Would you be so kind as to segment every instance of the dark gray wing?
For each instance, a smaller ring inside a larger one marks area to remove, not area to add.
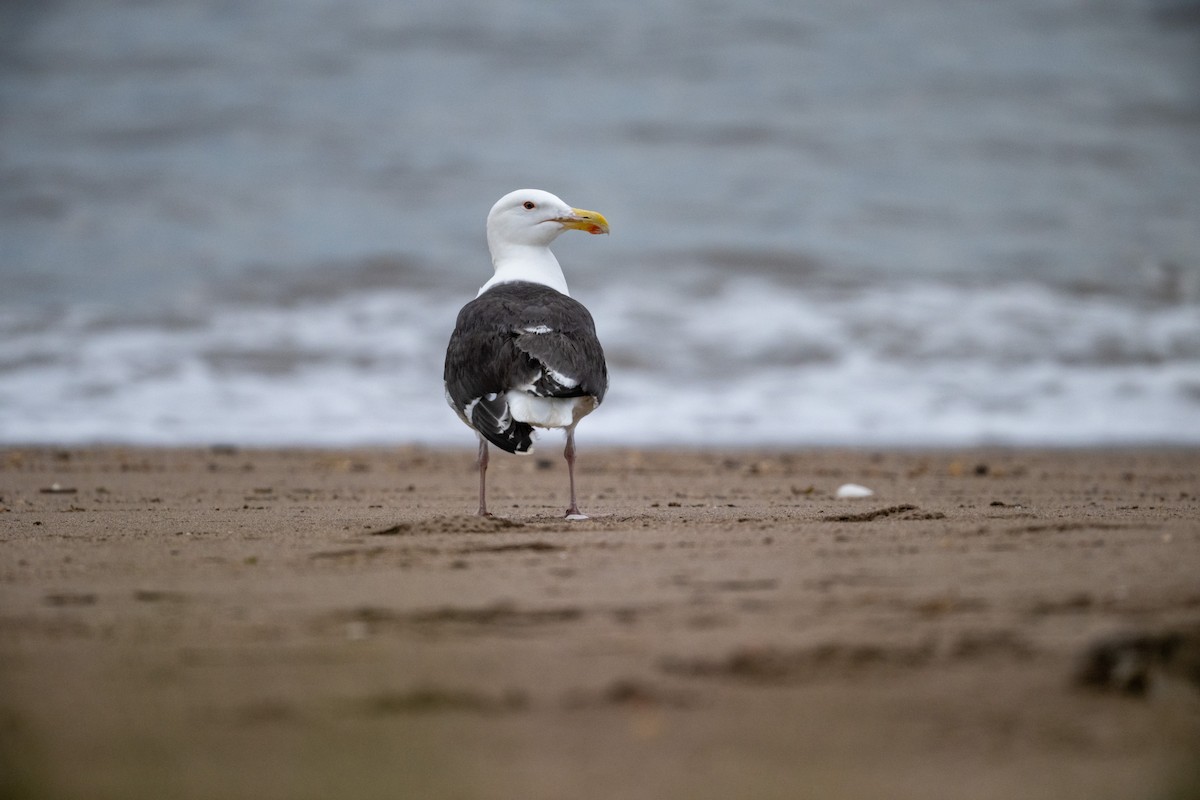
[[[608,376],[602,348],[596,336],[593,319],[587,309],[575,300],[541,284],[515,282],[496,285],[462,308],[447,349],[444,378],[448,398],[457,412],[491,442],[510,452],[526,452],[532,444],[532,426],[512,419],[505,395],[512,388],[525,387],[534,395],[546,397],[592,396],[600,403],[607,391]]]

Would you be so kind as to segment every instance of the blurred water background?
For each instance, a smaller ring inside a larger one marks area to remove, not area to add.
[[[441,357],[457,310],[491,274],[482,225],[493,200],[515,187],[536,186],[609,216],[611,237],[565,234],[555,247],[575,295],[592,309],[609,356],[613,387],[604,407],[580,427],[581,444],[1063,444],[1200,442],[1200,4],[1190,0],[839,0],[835,2],[626,0],[591,5],[545,0],[449,0],[442,2],[275,0],[11,0],[0,6],[0,442],[296,444],[474,443],[441,398]]]

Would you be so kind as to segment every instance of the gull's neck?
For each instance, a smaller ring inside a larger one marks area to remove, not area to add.
[[[569,295],[567,284],[559,263],[548,247],[543,246],[506,244],[502,247],[493,247],[492,253],[495,275],[479,289],[479,295],[501,282],[526,281],[545,285],[565,295]]]

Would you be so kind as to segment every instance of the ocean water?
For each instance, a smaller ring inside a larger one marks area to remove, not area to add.
[[[580,444],[1019,444],[1200,443],[1200,4],[1178,0],[1027,0],[959,5],[930,1],[807,3],[655,0],[582,8],[533,0],[464,0],[445,3],[179,0],[68,0],[0,6],[0,443],[464,444],[474,440],[441,399],[441,356],[457,310],[490,274],[482,221],[495,198],[521,185],[545,188],[611,219],[611,237],[565,234],[555,246],[575,295],[592,309],[610,360],[613,387],[604,406],[580,426]]]

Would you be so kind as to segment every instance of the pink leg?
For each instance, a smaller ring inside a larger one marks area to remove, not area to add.
[[[486,472],[489,460],[489,451],[486,439],[481,436],[478,454],[479,480],[479,508],[477,514],[480,516],[491,516],[487,510],[486,505]]]
[[[570,506],[564,515],[568,518],[575,518],[586,519],[587,517],[579,511],[576,499],[574,472],[575,459],[574,426],[566,428],[566,443],[564,454],[568,467],[570,487]]]

